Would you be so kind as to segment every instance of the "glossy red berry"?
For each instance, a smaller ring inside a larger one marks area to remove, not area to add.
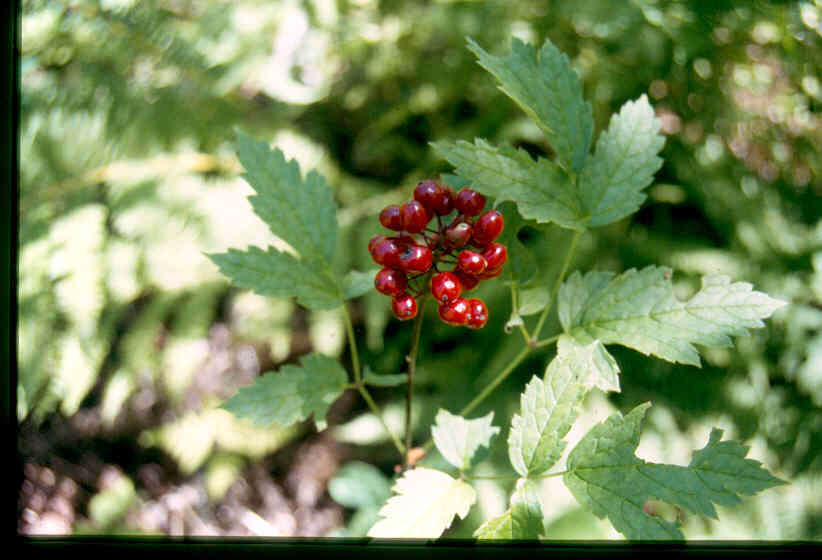
[[[453,201],[450,195],[442,186],[435,182],[430,180],[426,180],[419,183],[415,189],[413,195],[415,200],[419,202],[425,207],[429,214],[446,215],[450,213],[453,208]]]
[[[374,248],[378,243],[389,238],[385,235],[376,235],[369,240],[368,247],[368,251],[373,254]]]
[[[481,280],[485,280],[497,277],[502,273],[503,267],[498,268],[500,269],[492,270],[487,270],[481,274],[476,277]]]
[[[418,233],[424,230],[430,218],[427,210],[419,201],[411,200],[403,204],[400,208],[400,214],[402,221],[402,229],[410,233]]]
[[[410,295],[406,294],[403,294],[396,297],[392,298],[392,310],[396,318],[402,321],[409,320],[417,316],[418,308],[416,300]]]
[[[464,250],[458,255],[458,268],[464,272],[471,275],[479,275],[486,271],[487,264],[484,258],[481,254],[474,251]]]
[[[469,275],[457,269],[454,273],[457,277],[464,293],[472,290],[480,283],[480,279],[474,276]]]
[[[399,255],[399,268],[408,273],[425,273],[431,268],[433,261],[433,255],[431,250],[427,247],[419,245],[411,245]]]
[[[439,305],[438,312],[441,319],[448,324],[458,326],[465,325],[468,321],[469,309],[468,302],[462,298],[458,298],[447,303]]]
[[[401,245],[391,238],[386,238],[376,243],[371,251],[372,259],[379,265],[386,267],[397,267],[400,263]]]
[[[388,296],[398,296],[403,294],[407,286],[407,277],[402,271],[390,268],[384,268],[377,273],[375,277],[375,287],[378,292]]]
[[[460,248],[465,246],[471,238],[473,227],[469,224],[465,222],[458,222],[448,227],[445,231],[445,235],[449,245],[453,247]]]
[[[458,277],[453,272],[442,272],[433,276],[431,280],[431,292],[437,302],[441,304],[449,302],[458,298],[462,289]]]
[[[487,265],[486,272],[494,272],[500,269],[505,263],[507,259],[507,248],[502,243],[490,243],[485,249],[482,254],[486,261]]]
[[[380,223],[386,228],[396,231],[400,231],[403,229],[403,225],[399,205],[389,205],[382,210],[379,216]]]
[[[474,225],[472,240],[472,244],[484,247],[495,240],[499,236],[503,229],[504,221],[502,214],[495,210],[489,210],[481,215],[477,220]]]
[[[469,312],[467,321],[467,325],[469,328],[476,329],[482,328],[486,323],[488,319],[488,312],[483,300],[473,298],[467,301]]]
[[[459,212],[466,216],[475,216],[481,212],[485,205],[485,197],[481,194],[467,187],[465,187],[456,194],[455,207]]]

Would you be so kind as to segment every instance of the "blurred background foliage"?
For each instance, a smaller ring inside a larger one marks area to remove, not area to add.
[[[623,102],[647,92],[663,123],[665,162],[639,214],[584,236],[574,266],[618,271],[657,263],[674,267],[677,290],[685,296],[705,273],[723,273],[793,303],[733,349],[707,351],[702,369],[673,365],[621,348],[612,349],[623,370],[621,395],[594,395],[571,438],[610,412],[653,400],[639,454],[644,458],[685,463],[715,425],[752,446],[751,455],[792,483],[720,512],[720,522],[684,518],[688,538],[822,539],[822,177],[820,110],[822,106],[822,3],[777,1],[559,0],[551,2],[351,0],[24,0],[22,4],[17,408],[21,473],[18,530],[24,533],[128,533],[358,536],[367,532],[390,487],[396,453],[357,395],[346,394],[331,408],[329,429],[318,434],[312,424],[264,430],[238,421],[216,406],[252,378],[315,350],[349,361],[339,312],[309,313],[293,304],[231,289],[203,253],[277,243],[243,198],[252,191],[240,178],[232,144],[236,127],[276,145],[307,169],[316,166],[335,188],[345,265],[368,268],[367,240],[379,229],[376,215],[384,205],[405,199],[418,180],[450,171],[428,146],[429,140],[483,137],[551,156],[541,134],[478,66],[464,44],[467,35],[496,55],[507,51],[511,35],[539,45],[548,38],[569,55],[593,107],[598,132]],[[506,288],[500,282],[480,289],[492,312],[488,326],[476,333],[431,320],[424,332],[414,413],[418,441],[425,440],[438,407],[456,412],[513,357],[522,341],[502,333],[511,305]],[[411,329],[392,320],[384,298],[372,292],[355,302],[352,310],[364,361],[378,374],[403,372]],[[525,362],[474,414],[493,412],[502,431],[480,472],[509,475],[504,438],[520,392],[531,375],[543,373],[550,351]],[[548,538],[618,538],[609,526],[579,509],[555,477],[543,485]],[[520,240],[533,249],[539,270],[524,292],[536,298],[552,282],[569,236],[559,229],[521,231]],[[479,506],[445,536],[466,537],[487,517],[503,511],[511,484],[479,481]],[[398,432],[403,420],[403,389],[375,390],[390,425]],[[422,463],[443,465],[434,451]]]

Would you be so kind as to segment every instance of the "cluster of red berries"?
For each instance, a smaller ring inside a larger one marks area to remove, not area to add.
[[[488,320],[488,309],[480,299],[463,299],[460,294],[473,290],[482,280],[498,277],[507,258],[507,250],[504,244],[494,242],[502,231],[504,223],[503,215],[494,210],[483,211],[486,201],[483,195],[467,187],[457,193],[449,186],[425,179],[414,188],[413,199],[399,205],[390,205],[383,209],[379,217],[381,224],[388,229],[399,232],[396,236],[377,235],[369,241],[368,248],[373,260],[383,268],[375,276],[375,287],[379,292],[392,298],[392,311],[399,320],[413,319],[418,313],[417,298],[428,290],[439,304],[439,317],[450,325],[462,325],[477,329],[482,328]],[[436,226],[430,228],[428,223],[435,219]]]

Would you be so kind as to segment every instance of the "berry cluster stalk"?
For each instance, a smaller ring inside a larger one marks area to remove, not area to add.
[[[405,425],[405,451],[404,455],[403,468],[407,469],[409,465],[409,452],[411,448],[412,438],[412,408],[413,380],[419,347],[419,343],[423,318],[423,313],[420,312],[414,320],[414,327],[411,348],[409,354],[406,358],[408,362],[408,371]],[[422,307],[424,303],[424,299],[420,306]]]

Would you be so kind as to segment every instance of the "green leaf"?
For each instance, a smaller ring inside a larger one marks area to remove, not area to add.
[[[358,461],[352,461],[344,465],[328,483],[328,492],[332,499],[345,507],[353,509],[375,507],[382,505],[390,496],[390,481],[381,471],[372,465]]]
[[[456,169],[459,175],[471,180],[473,189],[495,198],[499,202],[514,201],[522,217],[542,223],[552,222],[564,227],[579,230],[584,229],[586,223],[577,191],[567,174],[557,165],[543,158],[534,161],[527,152],[509,147],[496,148],[478,137],[473,144],[464,141],[450,142],[443,141],[430,144]]]
[[[256,247],[251,247],[246,251],[230,249],[225,253],[208,255],[219,268],[221,273],[231,278],[233,284],[241,288],[250,289],[263,296],[284,297],[296,297],[299,304],[313,310],[330,309],[340,306],[343,302],[339,286],[330,269],[316,266],[272,247],[265,252]]]
[[[368,532],[368,537],[381,538],[420,538],[437,539],[449,527],[457,514],[463,520],[476,500],[476,492],[471,486],[440,471],[421,467],[406,471],[397,481],[392,489],[396,495],[390,498],[380,511],[382,518]]]
[[[647,196],[641,190],[650,184],[654,174],[662,165],[662,159],[656,156],[664,144],[664,137],[659,134],[660,123],[655,115],[644,93],[638,100],[627,102],[617,115],[612,116],[608,129],[600,135],[594,153],[582,171],[579,181],[582,206],[590,228],[608,224],[631,214],[637,210]]]
[[[374,279],[379,269],[371,269],[373,270],[361,271],[352,270],[343,278],[342,285],[343,297],[347,300],[362,296],[369,291],[374,288]]]
[[[407,374],[393,374],[381,375],[374,372],[366,365],[364,368],[363,380],[366,384],[375,386],[384,387],[396,386],[407,383],[408,378]]]
[[[304,420],[313,414],[318,429],[322,430],[325,426],[325,416],[330,405],[342,394],[347,382],[346,372],[336,360],[320,354],[309,354],[303,358],[301,366],[288,365],[281,367],[279,371],[266,373],[249,386],[242,388],[221,406],[240,418],[247,418],[259,425],[270,425],[274,423],[285,426]]]
[[[714,504],[733,505],[741,501],[739,494],[749,495],[785,483],[769,474],[758,461],[744,458],[749,449],[733,441],[720,442],[722,430],[714,429],[706,446],[695,453],[689,467],[648,463],[634,456],[639,440],[641,422],[650,403],[636,406],[626,417],[616,413],[590,430],[569,455],[564,482],[578,501],[599,518],[608,517],[615,528],[629,539],[683,539],[679,525],[645,513],[642,508],[648,500],[660,500],[686,509],[695,514],[717,518]]]
[[[687,301],[679,301],[674,296],[670,268],[650,266],[640,271],[632,269],[618,276],[604,272],[592,272],[583,276],[577,271],[564,283],[559,292],[559,316],[565,331],[584,344],[597,338],[604,344],[615,343],[624,345],[648,355],[654,355],[672,362],[700,365],[700,358],[693,344],[717,347],[731,346],[730,336],[747,335],[747,329],[764,327],[762,320],[787,303],[753,290],[751,284],[742,282],[732,283],[728,276],[703,276],[701,290]]]
[[[441,408],[437,413],[432,431],[433,440],[437,448],[446,460],[461,471],[469,469],[476,453],[480,446],[490,447],[490,439],[500,431],[500,427],[490,426],[493,419],[493,411],[483,417],[472,420],[468,420],[458,415],[454,415]]]
[[[518,104],[542,129],[564,166],[578,172],[583,168],[591,140],[593,128],[592,107],[583,98],[581,82],[575,72],[571,69],[568,57],[547,40],[538,52],[535,48],[514,38],[510,55],[498,58],[489,54],[472,40],[468,39],[469,49],[477,55],[479,64],[498,79],[501,90]]]
[[[507,280],[522,284],[527,282],[533,277],[537,270],[536,261],[530,249],[526,248],[518,238],[517,234],[527,223],[518,213],[514,204],[509,201],[496,206],[496,210],[502,214],[504,219],[504,228],[497,241],[507,246],[508,258],[503,270],[502,276]]]
[[[475,531],[473,536],[480,540],[503,539],[530,540],[540,538],[544,530],[542,509],[534,482],[527,479],[519,479],[511,499],[509,508],[502,514],[485,522]]]
[[[320,174],[312,170],[306,175],[305,180],[301,179],[299,166],[295,160],[287,160],[279,149],[272,150],[266,142],[255,140],[243,134],[237,133],[238,158],[245,169],[244,178],[258,194],[248,197],[254,211],[269,227],[274,234],[289,244],[306,260],[328,264],[333,263],[337,242],[337,217],[332,191]]]
[[[607,351],[600,341],[596,340],[587,345],[583,345],[573,338],[563,334],[557,341],[557,354],[569,363],[570,367],[588,372],[584,382],[586,388],[596,387],[605,392],[620,392],[619,375],[620,370],[618,364],[611,354]]]

